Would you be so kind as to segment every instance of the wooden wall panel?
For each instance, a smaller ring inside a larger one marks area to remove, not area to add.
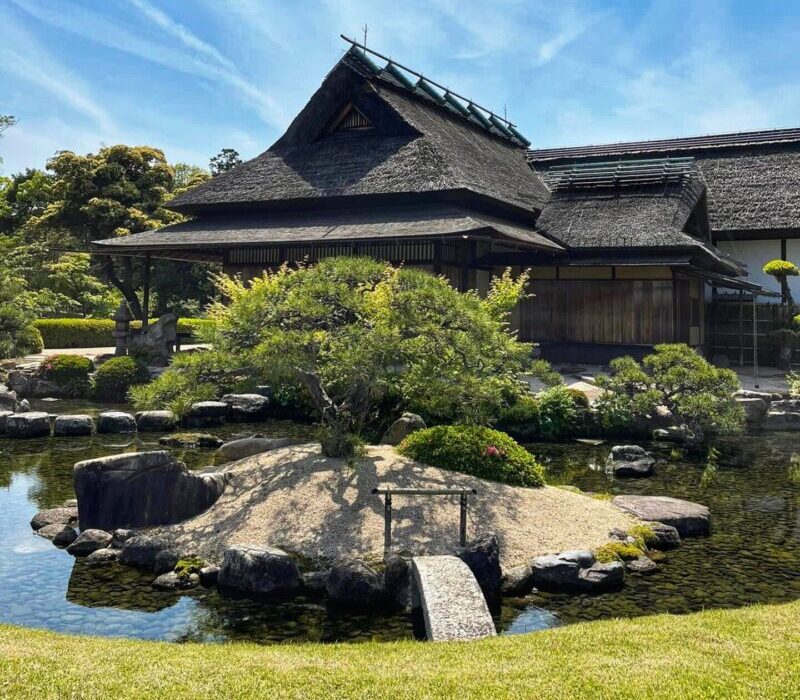
[[[648,345],[672,341],[672,280],[543,280],[533,280],[529,288],[536,297],[523,301],[520,311],[520,337],[526,340]]]

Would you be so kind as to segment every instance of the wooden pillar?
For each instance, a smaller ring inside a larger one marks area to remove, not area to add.
[[[743,337],[744,333],[743,308],[744,308],[743,291],[741,288],[738,295],[739,299],[738,308],[739,313],[738,322],[738,334],[739,352],[740,356],[739,361],[740,366],[744,366],[744,341]]]
[[[149,324],[150,281],[151,261],[151,254],[149,252],[145,254],[144,263],[143,286],[143,306],[142,310],[143,314],[142,327],[143,331],[147,329]]]

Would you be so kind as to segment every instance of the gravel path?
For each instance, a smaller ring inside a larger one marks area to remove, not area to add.
[[[250,457],[222,468],[230,473],[230,483],[220,500],[201,515],[178,525],[159,528],[158,532],[171,540],[182,554],[195,553],[210,561],[220,561],[223,550],[230,544],[252,543],[276,546],[317,560],[357,556],[375,560],[382,559],[384,523],[382,498],[370,493],[377,486],[440,488],[446,487],[475,488],[479,494],[469,501],[468,538],[490,530],[499,536],[503,567],[528,562],[533,556],[578,548],[594,548],[607,541],[610,528],[630,526],[635,520],[608,502],[550,487],[532,489],[508,486],[416,463],[399,455],[390,447],[368,447],[366,455],[352,463],[323,457],[315,444],[304,444]],[[418,553],[448,553],[458,544],[459,497],[395,497],[393,503],[393,545]]]

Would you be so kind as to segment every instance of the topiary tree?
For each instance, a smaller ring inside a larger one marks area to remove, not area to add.
[[[763,272],[774,277],[779,281],[781,288],[783,310],[777,326],[770,334],[778,349],[781,368],[790,369],[793,352],[800,334],[795,324],[789,319],[794,303],[789,284],[787,278],[800,275],[800,270],[793,262],[780,259],[776,259],[764,264]]]
[[[763,273],[775,277],[781,286],[782,301],[784,305],[793,306],[794,303],[788,281],[788,277],[796,276],[800,275],[800,270],[793,262],[780,259],[775,259],[766,263],[762,269]]]
[[[508,314],[523,294],[526,275],[513,280],[509,272],[494,280],[485,299],[474,292],[458,293],[445,279],[417,269],[399,268],[369,258],[329,258],[315,265],[269,272],[245,285],[241,280],[224,276],[217,278],[220,291],[230,302],[213,306],[210,315],[216,320],[215,347],[234,356],[247,355],[259,374],[271,382],[300,384],[315,406],[324,427],[323,450],[330,456],[347,456],[367,422],[376,419],[380,406],[386,411],[386,396],[395,397],[397,406],[420,413],[428,419],[484,421],[521,390],[517,377],[529,363],[530,346],[517,341],[508,324]]]

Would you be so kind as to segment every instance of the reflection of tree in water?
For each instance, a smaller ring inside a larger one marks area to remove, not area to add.
[[[208,591],[199,598],[191,628],[182,637],[182,641],[219,639],[263,642],[304,641],[330,642],[338,641],[394,640],[415,635],[411,617],[403,613],[359,613],[327,607],[324,601],[299,597],[283,601],[261,601],[223,597],[216,591]]]

